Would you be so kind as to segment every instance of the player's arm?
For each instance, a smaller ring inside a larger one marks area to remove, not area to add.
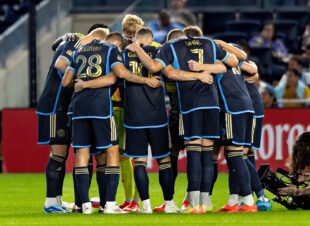
[[[65,73],[66,70],[70,64],[72,60],[73,51],[75,50],[74,44],[75,44],[74,42],[70,41],[66,43],[65,42],[65,46],[63,50],[56,61],[54,66],[55,68],[63,73]]]
[[[223,48],[220,46],[216,44],[215,43],[215,48],[216,54],[215,52],[217,60],[221,61],[221,62],[230,67],[237,67],[239,63],[239,62],[236,56],[232,53],[228,52]]]
[[[199,80],[203,82],[208,84],[212,84],[213,82],[213,77],[208,71],[204,71],[200,73],[192,72],[188,72],[183,70],[179,70],[174,68],[170,65],[166,67],[165,68],[163,71],[164,75],[170,79],[180,81],[188,81]]]
[[[56,62],[54,66],[55,68],[63,73],[65,73],[69,65],[69,62],[64,59],[59,57]]]
[[[98,88],[107,87],[112,85],[116,83],[117,79],[117,76],[113,73],[115,72],[110,72],[108,75],[97,78],[92,80],[84,81],[80,79],[76,79],[74,85],[74,90],[75,92],[79,92],[85,89],[94,89]]]
[[[135,52],[145,68],[147,68],[148,71],[152,73],[156,73],[162,70],[164,66],[160,62],[156,61],[146,54],[144,50],[137,44],[134,43],[130,45],[125,48],[133,52]]]
[[[215,64],[202,64],[196,61],[192,60],[190,60],[189,62],[188,60],[188,65],[190,69],[190,70],[195,71],[202,71],[204,70],[209,72],[210,73],[217,74],[221,74],[226,72],[227,71],[226,67],[221,61],[217,60]]]
[[[253,61],[241,61],[239,65],[240,69],[250,74],[250,75],[254,75],[257,74],[258,71],[257,66]]]
[[[72,86],[74,81],[73,80],[75,73],[75,69],[70,67],[68,67],[67,70],[66,70],[62,80],[62,86],[64,87],[68,87]]]
[[[152,76],[151,78],[147,78],[142,76],[139,76],[135,74],[126,68],[125,68],[123,64],[117,64],[112,67],[112,71],[114,72],[117,77],[125,80],[129,82],[136,83],[145,84],[153,88],[156,88],[162,85],[162,83],[159,76]]]
[[[232,53],[236,56],[239,62],[246,60],[247,56],[247,54],[242,50],[221,40],[214,40],[214,42],[220,46],[227,51],[227,52]]]

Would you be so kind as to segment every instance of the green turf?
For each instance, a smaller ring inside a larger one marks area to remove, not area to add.
[[[42,210],[45,199],[45,178],[44,174],[0,174],[0,225],[9,224],[15,224],[26,225],[30,224],[43,225],[58,225],[62,224],[69,225],[77,225],[81,224],[88,225],[92,224],[96,225],[117,224],[155,224],[159,225],[168,224],[185,224],[189,225],[202,224],[234,225],[237,224],[264,224],[268,225],[272,224],[283,225],[310,225],[310,217],[309,212],[301,210],[293,211],[288,210],[274,202],[272,211],[253,213],[239,213],[235,214],[223,213],[208,213],[203,215],[181,214],[163,214],[159,213],[150,215],[133,214],[125,215],[99,215],[97,212],[92,215],[72,214],[44,214]],[[214,208],[219,208],[226,204],[228,196],[227,174],[220,174],[214,190],[214,194],[212,199]],[[163,200],[157,174],[150,174],[150,190],[151,202],[153,207],[162,204]],[[176,185],[175,202],[180,206],[185,194],[187,183],[186,174],[179,174]],[[73,203],[73,191],[72,178],[71,174],[67,174],[65,179],[63,200]],[[98,196],[96,181],[94,179],[90,191],[90,197]],[[118,203],[123,202],[123,189],[120,185],[118,192],[117,199]]]

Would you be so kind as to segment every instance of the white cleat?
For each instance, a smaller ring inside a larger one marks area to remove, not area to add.
[[[164,212],[167,213],[179,213],[180,211],[180,209],[175,205],[173,200],[169,201],[165,201],[165,208]]]
[[[139,212],[139,213],[144,214],[150,214],[154,213],[152,211],[150,200],[149,199],[147,200],[142,201],[142,208]]]
[[[82,206],[82,210],[83,214],[92,214],[93,212],[93,210],[91,202],[86,202],[88,203],[83,203]]]
[[[105,207],[105,209],[103,211],[104,214],[127,214],[130,212],[127,212],[118,207],[116,203],[114,205],[110,205],[106,204]]]
[[[73,203],[66,202],[62,202],[62,205],[63,207],[69,209],[67,208],[73,209],[73,208],[75,204]]]

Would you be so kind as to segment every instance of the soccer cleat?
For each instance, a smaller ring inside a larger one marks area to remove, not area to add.
[[[256,203],[256,207],[258,208],[258,211],[267,211],[271,209],[272,207],[272,205],[269,199],[267,200],[269,201],[262,201],[258,200]]]
[[[139,213],[144,214],[152,214],[152,209],[151,208],[145,209],[142,208],[139,212]]]
[[[93,208],[99,208],[100,204],[100,198],[98,197],[94,197],[90,199],[91,203]]]
[[[168,204],[165,205],[164,210],[165,213],[179,213],[180,211],[178,207],[177,209],[177,207],[174,203],[173,201],[172,203],[168,205]]]
[[[187,213],[200,214],[201,213],[200,210],[200,206],[190,207],[189,205],[184,211],[183,209],[183,213]]]
[[[104,213],[104,208],[100,206],[99,207],[99,211],[98,212],[102,214]]]
[[[139,204],[137,203],[133,200],[132,200],[128,206],[123,209],[124,211],[131,212],[139,212],[140,210]]]
[[[201,214],[205,214],[207,211],[207,210],[206,206],[202,204],[201,206],[200,204],[200,212]]]
[[[85,214],[92,214],[93,212],[93,210],[91,202],[86,202],[88,203],[83,203],[82,206],[82,213]]]
[[[131,204],[129,203],[125,200],[124,201],[120,206],[119,204],[119,208],[123,209],[127,207],[127,206]]]
[[[227,204],[227,205],[213,212],[229,212],[235,210],[239,209],[238,208],[238,204],[236,204],[233,206],[231,206]]]
[[[165,204],[164,202],[161,206],[157,207],[154,208],[153,211],[158,212],[164,212],[165,210]]]
[[[241,206],[234,210],[228,211],[229,213],[244,212],[257,212],[258,210],[258,209],[255,204],[253,206],[249,206],[245,204],[241,205]]]
[[[77,206],[78,205],[74,205],[72,209],[72,213],[82,213],[82,208]]]
[[[112,206],[108,206],[106,205],[103,213],[106,214],[127,214],[130,212],[127,212],[120,208],[116,205]]]
[[[188,200],[184,200],[182,204],[181,210],[184,210],[189,206],[190,202]]]
[[[61,205],[65,208],[68,209],[68,208],[72,209],[73,208],[75,204],[73,203],[66,202],[62,201]]]
[[[46,213],[67,213],[71,212],[67,209],[63,207],[57,203],[55,203],[55,204],[49,207],[45,207],[44,205],[43,212]]]

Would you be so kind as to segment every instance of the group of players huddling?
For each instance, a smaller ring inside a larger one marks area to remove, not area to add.
[[[110,32],[108,26],[97,24],[92,26],[86,36],[79,34],[60,37],[53,45],[55,52],[37,110],[38,118],[38,144],[50,144],[50,155],[46,170],[47,191],[44,212],[53,213],[63,213],[70,212],[62,200],[62,190],[65,173],[65,164],[70,142],[76,155],[76,162],[73,173],[75,200],[72,212],[93,213],[93,208],[89,198],[89,188],[93,172],[92,154],[97,161],[96,176],[100,198],[99,212],[106,214],[119,214],[132,212],[149,213],[153,211],[163,211],[167,213],[205,213],[212,210],[211,197],[218,170],[217,161],[222,145],[229,170],[229,197],[228,204],[215,212],[252,212],[271,209],[271,203],[265,195],[256,171],[254,150],[259,150],[263,115],[263,105],[254,83],[258,77],[256,64],[247,60],[247,55],[236,45],[203,37],[200,27],[190,26],[182,30],[176,29],[169,32],[166,43],[161,46],[153,41],[153,33],[149,28],[143,27],[143,21],[135,15],[126,15],[122,23],[123,35],[117,32]],[[159,171],[159,182],[163,192],[164,204],[152,210],[149,193],[149,182],[146,168],[149,144],[151,147],[152,157],[157,159]],[[177,163],[179,152],[185,148],[187,155],[187,173],[188,183],[186,196],[180,210],[174,203],[174,186],[177,175]],[[115,199],[121,173],[125,194],[124,204],[117,206]],[[166,92],[170,99],[170,108],[168,117],[165,101]],[[253,191],[258,198],[254,203]],[[130,159],[134,158],[134,168]],[[142,202],[140,211],[139,198]]]

